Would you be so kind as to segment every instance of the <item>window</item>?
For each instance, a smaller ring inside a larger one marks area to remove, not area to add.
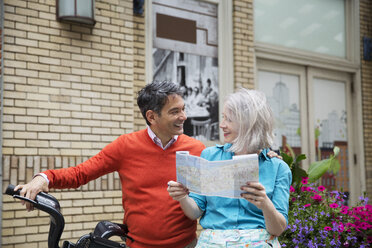
[[[255,15],[255,40],[260,42],[283,46],[289,48],[295,48],[312,52],[345,58],[346,56],[346,43],[345,2],[342,0],[314,0],[310,1],[306,0],[284,0],[280,1],[272,0],[257,0],[255,3],[254,17]]]

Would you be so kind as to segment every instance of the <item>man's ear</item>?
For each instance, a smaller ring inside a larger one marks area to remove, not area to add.
[[[146,117],[147,121],[151,124],[154,124],[155,122],[155,117],[156,113],[152,110],[148,110],[146,113]]]

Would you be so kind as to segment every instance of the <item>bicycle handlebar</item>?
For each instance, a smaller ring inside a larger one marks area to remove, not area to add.
[[[5,194],[12,196],[17,199],[23,200],[33,204],[35,208],[50,214],[50,227],[48,239],[48,248],[60,248],[59,243],[65,224],[64,218],[60,210],[60,205],[57,199],[51,195],[43,192],[38,193],[35,199],[35,201],[19,195],[21,190],[14,191],[15,186],[10,183],[6,189]],[[109,221],[100,221],[97,225],[93,233],[89,235],[84,235],[76,244],[76,245],[68,241],[65,241],[62,247],[67,248],[90,247],[88,242],[93,242],[99,246],[94,245],[91,247],[110,247],[114,248],[119,247],[126,247],[125,244],[120,244],[108,239],[112,236],[118,236],[125,239],[126,238],[133,240],[128,234],[128,229],[126,225],[122,224],[113,223]]]
[[[59,248],[58,244],[62,234],[64,227],[65,223],[64,218],[60,211],[60,206],[58,200],[53,196],[43,192],[38,193],[34,201],[30,199],[22,196],[20,196],[20,190],[14,191],[15,185],[9,184],[5,192],[7,194],[14,197],[14,198],[26,201],[32,203],[34,207],[49,214],[51,220],[49,233],[48,240],[48,248]]]

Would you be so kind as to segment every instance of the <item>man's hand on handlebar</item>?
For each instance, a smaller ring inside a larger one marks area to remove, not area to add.
[[[21,196],[28,198],[32,200],[35,200],[37,194],[41,192],[48,192],[49,190],[47,181],[41,176],[36,175],[30,182],[26,184],[21,185],[17,185],[14,190],[15,191],[21,189],[20,193],[20,197]],[[26,207],[27,211],[31,211],[34,209],[33,204],[23,201],[21,203],[22,205],[26,204]]]

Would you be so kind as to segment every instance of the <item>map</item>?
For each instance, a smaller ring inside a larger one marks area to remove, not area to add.
[[[177,182],[181,183],[192,192],[203,195],[212,196],[216,196],[232,198],[241,198],[240,194],[244,192],[240,190],[240,187],[250,181],[258,182],[259,176],[258,155],[254,154],[234,156],[232,160],[214,161],[209,161],[201,157],[190,155],[188,151],[178,151],[176,154]]]

